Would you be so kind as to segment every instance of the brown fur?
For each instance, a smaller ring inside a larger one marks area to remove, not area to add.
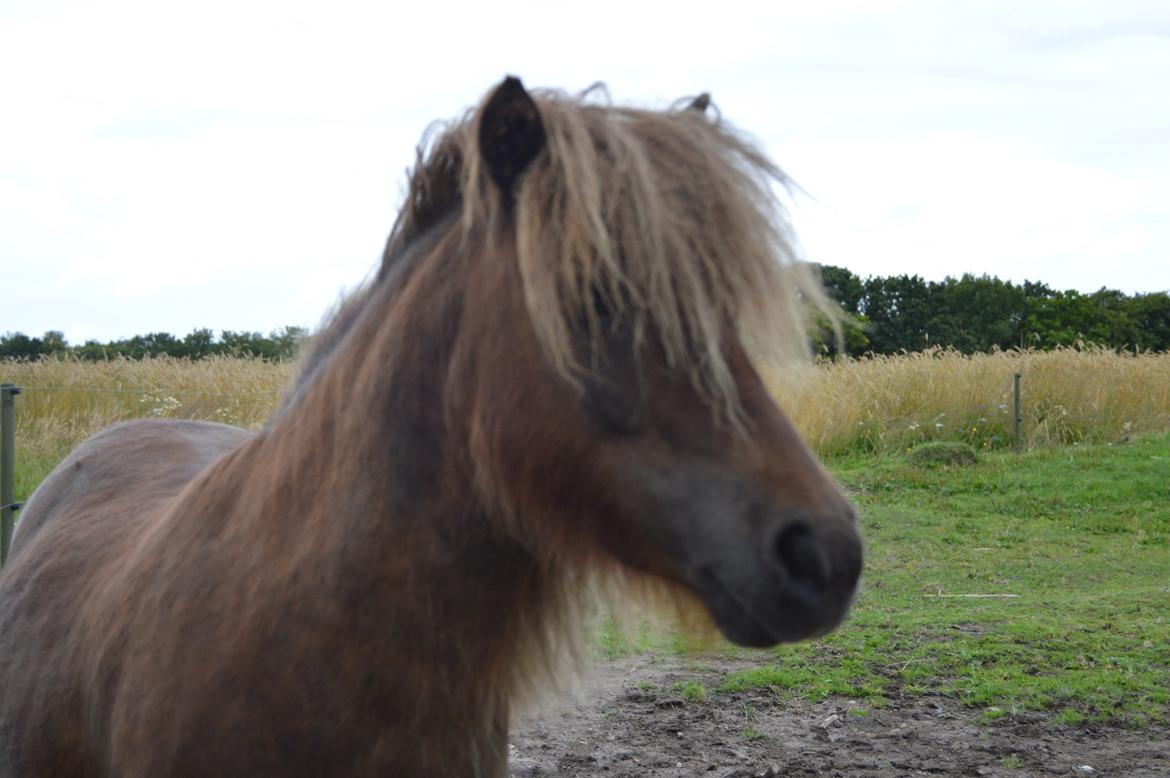
[[[686,606],[701,596],[723,629],[772,642],[824,632],[844,616],[861,561],[852,510],[768,396],[751,362],[758,346],[799,343],[790,250],[764,179],[777,171],[741,139],[696,111],[653,112],[609,107],[541,91],[536,96],[548,143],[510,191],[499,191],[480,168],[475,111],[440,137],[417,169],[377,279],[341,307],[304,363],[301,379],[267,427],[257,434],[199,422],[130,422],[103,432],[72,453],[29,500],[0,592],[0,776],[311,775],[505,775],[507,720],[524,689],[545,684],[558,657],[580,649],[577,625],[597,581],[615,572],[654,582]],[[756,585],[732,580],[711,591],[705,577],[729,560],[732,567],[764,565],[749,581],[775,579],[775,597],[809,565],[829,593],[813,611],[793,605],[791,629],[765,606],[752,620]],[[794,558],[793,524],[816,541],[827,572]],[[723,425],[711,408],[731,408],[747,425]]]

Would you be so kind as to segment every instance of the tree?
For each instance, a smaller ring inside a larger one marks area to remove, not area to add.
[[[1135,333],[1132,345],[1135,349],[1146,349],[1162,351],[1170,349],[1170,295],[1166,291],[1147,294],[1139,294],[1129,300],[1130,316]]]
[[[867,333],[870,339],[872,350],[877,353],[894,353],[901,350],[918,351],[939,342],[931,339],[928,327],[931,315],[928,284],[919,276],[900,275],[885,278],[871,277],[865,281],[865,294],[860,305],[861,311],[871,324]]]
[[[978,277],[965,273],[959,280],[948,276],[942,283],[931,283],[930,290],[932,315],[927,327],[930,339],[937,344],[950,346],[966,353],[988,351],[994,348],[1005,349],[1020,345],[1023,324],[1026,314],[1026,304],[1024,291],[1010,283],[984,275]]]
[[[215,336],[212,330],[204,328],[194,330],[183,338],[183,354],[191,359],[200,359],[214,353]]]
[[[820,265],[816,267],[819,270],[824,288],[829,296],[841,305],[842,309],[848,313],[856,315],[861,313],[860,307],[865,294],[865,286],[862,280],[848,269],[831,265]]]
[[[67,352],[68,344],[62,331],[50,330],[45,332],[41,339],[44,351],[48,354],[63,355]]]
[[[32,338],[20,332],[15,332],[0,336],[0,357],[35,359],[47,353],[43,341],[38,338]]]

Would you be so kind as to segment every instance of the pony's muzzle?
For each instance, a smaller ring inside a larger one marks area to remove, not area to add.
[[[666,467],[647,467],[640,459],[632,458],[622,472],[643,499],[637,520],[674,566],[671,572],[693,589],[724,636],[740,646],[763,647],[817,637],[837,627],[853,602],[861,572],[863,552],[856,510],[830,479],[824,477],[812,487],[783,493],[771,483],[701,461]]]
[[[854,599],[862,566],[862,546],[853,509],[849,507],[830,516],[806,517],[772,515],[753,550],[726,545],[707,556],[707,562],[691,572],[693,583],[721,631],[730,640],[741,645],[759,647],[817,637],[829,632],[842,621]]]

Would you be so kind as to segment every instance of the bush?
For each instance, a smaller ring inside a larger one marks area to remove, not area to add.
[[[936,466],[941,465],[954,466],[973,465],[979,460],[974,448],[964,443],[949,441],[935,441],[918,446],[910,451],[907,458],[912,464],[923,466]]]

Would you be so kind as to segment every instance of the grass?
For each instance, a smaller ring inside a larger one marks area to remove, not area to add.
[[[763,739],[767,736],[755,726],[756,713],[753,707],[745,705],[742,709],[746,723],[745,727],[741,732],[741,736],[744,740],[749,742]]]
[[[719,692],[765,687],[813,699],[836,695],[858,698],[875,707],[896,696],[941,693],[984,711],[988,719],[1029,710],[1051,711],[1062,722],[1104,721],[1133,725],[1167,720],[1170,709],[1170,488],[1170,436],[1154,436],[1123,445],[1100,445],[1041,450],[1020,456],[996,453],[965,467],[915,467],[900,457],[844,459],[829,463],[840,479],[857,491],[869,550],[863,588],[850,620],[840,631],[818,642],[799,644],[761,655],[758,667],[727,675]],[[939,595],[1016,594],[1014,598],[943,597]]]
[[[708,691],[702,683],[692,680],[688,681],[680,682],[675,685],[675,689],[679,692],[684,700],[688,702],[700,702],[708,698]]]
[[[823,640],[758,653],[726,646],[719,650],[730,657],[755,660],[753,667],[725,674],[710,696],[766,687],[783,696],[817,700],[833,696],[852,698],[873,709],[898,698],[941,694],[977,710],[986,722],[1028,711],[1046,711],[1065,726],[1098,721],[1137,727],[1170,720],[1170,505],[1170,436],[1157,434],[1119,445],[1101,444],[1042,449],[1020,455],[994,451],[967,465],[913,464],[905,455],[840,457],[829,461],[830,468],[852,491],[862,512],[868,563],[859,599],[847,624]],[[600,631],[613,656],[648,651],[684,655],[687,643],[646,626],[626,637],[609,622]],[[963,595],[1016,595],[1012,597],[968,597]]]

